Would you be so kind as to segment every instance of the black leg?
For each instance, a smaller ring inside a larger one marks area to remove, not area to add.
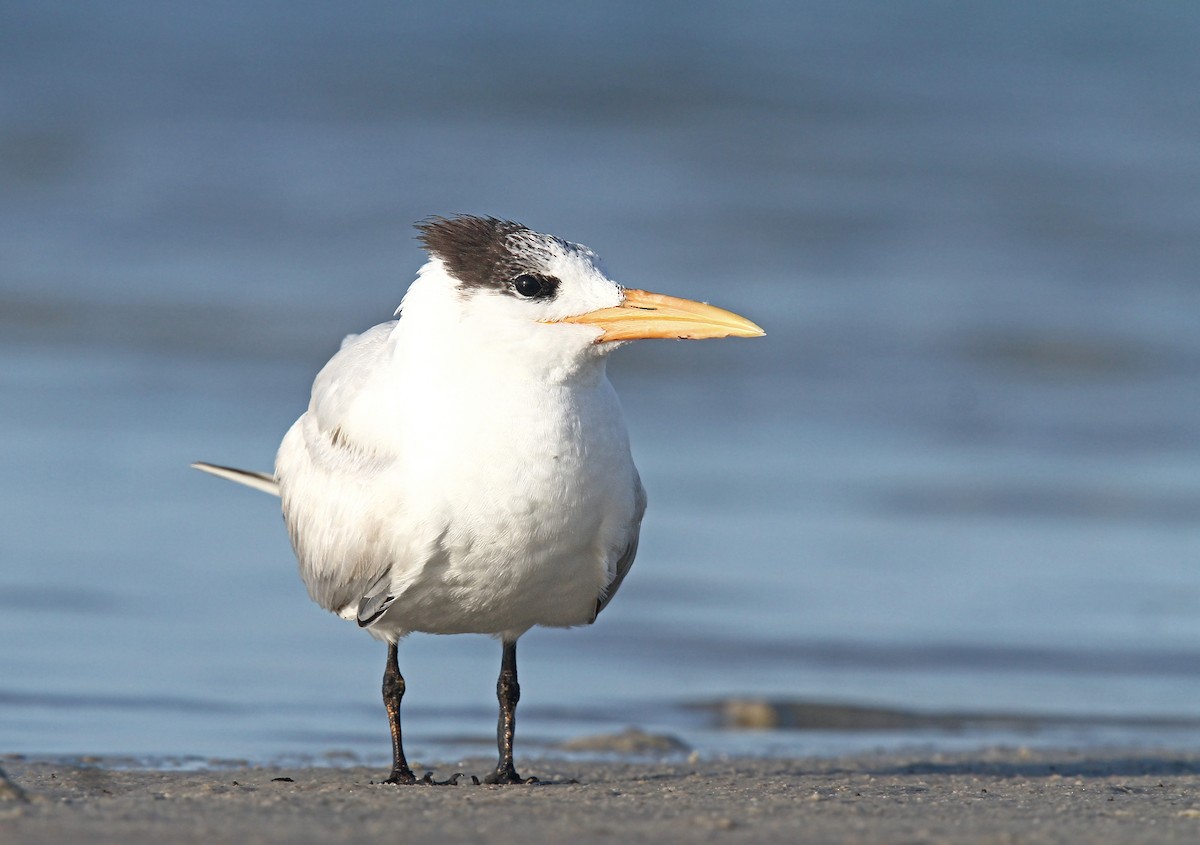
[[[393,763],[391,774],[384,782],[394,784],[412,784],[418,782],[408,765],[403,751],[400,716],[400,704],[405,691],[405,681],[399,670],[398,663],[398,646],[394,643],[389,643],[387,662],[383,679],[382,689],[384,705],[388,715],[393,751]]]
[[[497,695],[500,706],[497,733],[499,756],[496,770],[485,778],[485,784],[510,784],[534,782],[536,778],[522,779],[515,770],[513,759],[513,746],[515,730],[515,717],[516,707],[520,697],[520,689],[517,676],[516,655],[516,641],[503,643],[502,663],[497,685]]]

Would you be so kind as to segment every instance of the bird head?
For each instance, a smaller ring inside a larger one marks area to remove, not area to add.
[[[450,218],[434,217],[417,224],[419,239],[432,258],[400,307],[407,317],[411,305],[434,299],[443,316],[493,343],[505,337],[523,346],[601,356],[626,341],[645,338],[701,339],[732,336],[753,337],[765,334],[759,326],[736,314],[698,302],[640,290],[626,289],[606,275],[596,254],[587,247],[533,231],[519,224],[494,218],[462,215]]]

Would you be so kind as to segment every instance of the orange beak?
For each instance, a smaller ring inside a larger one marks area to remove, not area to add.
[[[620,305],[597,310],[555,321],[597,326],[604,330],[595,343],[651,338],[696,339],[730,337],[756,337],[765,335],[764,330],[750,320],[728,311],[695,301],[639,290],[626,290],[624,299]]]

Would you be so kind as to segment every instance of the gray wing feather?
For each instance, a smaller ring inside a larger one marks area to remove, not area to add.
[[[397,596],[390,594],[391,568],[390,566],[374,580],[361,597],[357,614],[357,622],[360,627],[368,627],[378,619],[390,606]]]
[[[640,535],[640,528],[647,504],[647,496],[640,479],[635,473],[635,504],[633,524],[633,528],[628,545],[617,563],[615,576],[606,588],[604,595],[598,598],[593,623],[598,615],[612,600],[632,566],[637,552]]]

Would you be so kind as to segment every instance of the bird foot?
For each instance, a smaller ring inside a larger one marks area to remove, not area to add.
[[[438,786],[459,786],[458,780],[466,775],[460,772],[456,773],[446,780],[442,781],[435,781],[432,776],[432,772],[427,772],[420,781],[420,784]],[[476,776],[470,775],[473,785],[481,785],[479,780]]]
[[[411,770],[406,767],[402,768],[394,768],[389,777],[381,782],[385,784],[404,785],[410,785],[418,783],[417,779]]]
[[[499,768],[494,772],[488,775],[484,779],[484,783],[491,785],[500,785],[531,784],[539,782],[537,777],[522,778],[512,767],[505,769]]]
[[[386,784],[403,785],[457,786],[460,778],[468,776],[460,772],[454,774],[449,778],[443,781],[434,781],[432,772],[426,772],[423,777],[417,778],[409,768],[394,769],[389,777],[381,782]],[[472,774],[471,779],[474,785],[480,785],[480,780]]]

